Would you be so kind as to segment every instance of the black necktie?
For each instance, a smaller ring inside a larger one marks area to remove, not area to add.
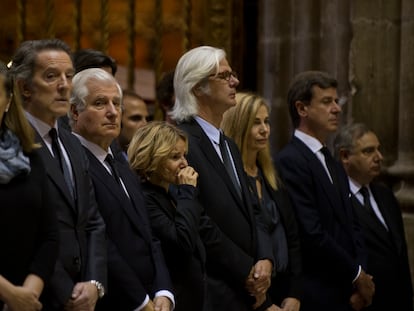
[[[335,167],[335,161],[332,156],[328,148],[324,146],[320,150],[324,156],[326,165],[327,167],[332,180],[332,183],[336,185],[337,185],[337,177]]]
[[[222,132],[220,132],[220,142],[219,144],[220,150],[225,168],[233,183],[240,197],[241,197],[241,191],[239,183],[235,174],[227,147],[225,138]]]
[[[70,193],[74,198],[74,189],[72,181],[70,175],[68,166],[66,162],[62,153],[62,151],[59,145],[58,138],[57,130],[55,128],[51,128],[49,132],[49,135],[51,139],[52,144],[52,150],[54,154],[54,158],[57,160],[65,181],[70,191]]]
[[[374,211],[371,204],[370,199],[368,188],[365,186],[363,186],[359,191],[363,197],[363,200],[364,206],[369,212],[374,214],[375,215]]]
[[[111,154],[107,154],[105,160],[109,165],[111,169],[112,175],[115,179],[119,185],[121,185],[119,172],[116,166],[114,159]]]
[[[381,220],[375,212],[371,204],[369,191],[367,187],[366,186],[362,186],[359,191],[363,197],[363,205],[372,216],[373,217],[382,225],[384,226],[387,231],[388,231],[388,228],[386,224]]]

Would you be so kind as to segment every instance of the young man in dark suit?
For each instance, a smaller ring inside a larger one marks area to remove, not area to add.
[[[71,109],[70,118],[73,130],[85,148],[90,162],[90,168],[89,172],[93,181],[96,197],[101,214],[105,221],[108,244],[108,294],[97,306],[97,310],[139,310],[150,311],[154,310],[171,311],[174,305],[174,298],[169,274],[165,264],[159,241],[153,238],[138,177],[130,169],[124,159],[114,158],[110,145],[120,132],[122,101],[122,90],[113,76],[101,69],[94,68],[84,70],[76,74],[73,80],[73,90],[71,98]]]
[[[367,272],[374,276],[375,286],[375,293],[372,304],[369,310],[376,311],[394,310],[409,311],[413,310],[413,291],[408,260],[406,242],[402,217],[399,205],[391,189],[373,179],[380,175],[383,157],[380,151],[380,143],[376,135],[365,124],[357,123],[343,127],[334,140],[336,158],[340,159],[348,175],[354,210],[360,221],[363,231],[368,254]]]
[[[219,128],[223,114],[226,110],[236,104],[235,98],[236,90],[239,81],[227,61],[223,50],[207,46],[202,46],[191,50],[181,57],[175,70],[174,87],[176,99],[171,116],[188,135],[189,139],[188,162],[199,174],[198,186],[200,193],[199,199],[207,215],[220,229],[219,233],[213,236],[201,227],[200,233],[206,247],[207,261],[208,304],[211,310],[236,311],[251,310],[259,307],[266,308],[266,292],[269,287],[273,264],[269,237],[260,224],[256,225],[254,218],[254,210],[248,197],[248,190],[240,154],[234,142],[224,136]]]
[[[42,296],[43,310],[93,310],[98,298],[103,296],[106,278],[105,226],[97,208],[91,181],[88,175],[88,161],[82,147],[77,139],[63,128],[59,128],[57,120],[68,112],[72,78],[74,73],[70,49],[64,42],[56,39],[27,41],[19,47],[12,61],[11,69],[19,86],[27,118],[35,130],[37,142],[42,146],[40,153],[45,163],[50,187],[50,200],[57,212],[60,235],[60,254],[52,277]]]
[[[338,129],[341,108],[338,103],[337,81],[325,73],[317,71],[309,71],[298,74],[291,83],[288,94],[289,111],[295,130],[292,140],[277,154],[276,162],[279,173],[288,190],[298,221],[301,237],[304,284],[304,295],[300,310],[333,310],[337,311],[354,309],[358,310],[371,303],[374,287],[371,276],[365,273],[366,256],[359,226],[354,216],[349,196],[349,187],[345,172],[338,162],[334,161],[326,147],[327,137]]]

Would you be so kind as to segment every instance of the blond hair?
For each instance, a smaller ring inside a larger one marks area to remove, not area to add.
[[[6,128],[12,131],[19,139],[24,152],[29,153],[35,148],[39,148],[39,145],[35,143],[34,131],[27,120],[23,111],[22,103],[22,99],[19,88],[13,80],[12,76],[10,72],[8,72],[7,67],[2,63],[0,63],[0,76],[4,78],[3,85],[7,93],[7,98],[9,99],[10,103],[8,111],[4,114],[1,126]]]
[[[188,148],[188,142],[186,134],[181,130],[174,126],[164,121],[153,121],[138,129],[134,135],[127,150],[130,167],[140,176],[144,179],[150,179],[152,175],[168,157],[174,149],[179,140],[183,140]]]
[[[257,95],[250,93],[237,93],[236,98],[237,104],[233,107],[229,109],[224,113],[221,127],[226,135],[234,140],[241,152],[243,163],[246,163],[248,146],[247,141],[257,113],[260,107],[264,106],[270,113],[270,108],[265,99]],[[257,159],[258,164],[262,170],[264,177],[273,189],[277,190],[279,184],[277,173],[273,164],[271,156],[269,143],[267,143],[266,148],[258,152]]]

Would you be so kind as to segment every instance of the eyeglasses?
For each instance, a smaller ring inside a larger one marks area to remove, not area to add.
[[[212,74],[208,76],[210,77],[214,77],[229,82],[231,78],[232,77],[236,79],[238,79],[238,76],[236,72],[232,71],[224,71],[216,74]]]

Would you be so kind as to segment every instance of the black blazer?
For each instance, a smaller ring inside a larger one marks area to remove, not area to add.
[[[75,283],[92,280],[97,280],[106,286],[106,276],[105,229],[104,223],[98,211],[91,181],[88,172],[88,160],[78,139],[64,129],[59,129],[60,138],[68,154],[72,167],[77,197],[75,201],[69,192],[58,164],[49,151],[42,138],[36,133],[36,140],[43,146],[38,150],[46,166],[46,170],[50,192],[50,199],[56,211],[59,224],[60,242],[60,248],[59,257],[49,287],[46,287],[42,298],[44,310],[60,310],[70,297]]]
[[[253,302],[244,287],[246,279],[252,267],[258,259],[272,258],[271,245],[265,228],[260,225],[256,226],[254,209],[251,205],[247,183],[240,154],[234,142],[228,138],[229,147],[232,154],[237,172],[241,185],[242,198],[239,197],[235,188],[210,140],[195,120],[180,124],[179,127],[187,133],[189,138],[189,149],[187,157],[189,163],[199,173],[198,184],[200,202],[211,220],[217,225],[220,230],[217,235],[203,234],[210,231],[201,229],[201,236],[205,245],[207,254],[207,266],[209,301],[211,310],[249,310]]]
[[[0,257],[0,274],[15,285],[20,286],[28,274],[35,274],[47,284],[54,269],[58,254],[58,226],[55,209],[50,200],[50,194],[44,165],[37,151],[35,150],[28,155],[30,162],[31,171],[28,175],[23,174],[15,177],[6,184],[0,184],[0,196],[1,200],[0,217],[0,234],[2,253]]]
[[[189,185],[178,185],[173,187],[174,195],[167,193],[165,189],[147,182],[143,183],[143,190],[153,232],[156,237],[161,241],[161,245],[171,277],[176,295],[176,311],[191,310],[203,310],[205,301],[206,288],[205,271],[205,250],[199,234],[199,226],[202,210],[196,199],[196,188]]]
[[[100,212],[105,221],[108,247],[108,294],[98,303],[97,310],[133,310],[141,305],[147,294],[152,300],[156,291],[163,290],[168,290],[172,292],[172,286],[159,241],[153,238],[139,180],[126,163],[115,157],[120,176],[129,194],[129,198],[102,164],[89,150],[85,149],[90,162],[90,171]]]
[[[301,240],[304,283],[304,293],[301,310],[315,310],[319,308],[326,310],[348,310],[352,287],[352,281],[356,277],[359,264],[365,269],[366,257],[361,230],[357,221],[353,214],[349,193],[349,186],[347,177],[342,167],[338,161],[335,168],[338,181],[337,188],[332,184],[322,164],[313,152],[301,141],[294,136],[288,145],[277,154],[276,161],[278,171],[289,193],[296,215],[300,231]]]
[[[359,218],[363,231],[368,254],[367,272],[372,275],[375,285],[375,292],[372,305],[369,309],[375,311],[384,310],[392,310],[413,311],[413,292],[407,253],[407,249],[401,212],[397,201],[391,190],[387,187],[378,183],[371,183],[370,188],[380,211],[387,225],[389,231],[387,231],[378,218],[367,211],[354,196],[352,200],[354,209]]]

